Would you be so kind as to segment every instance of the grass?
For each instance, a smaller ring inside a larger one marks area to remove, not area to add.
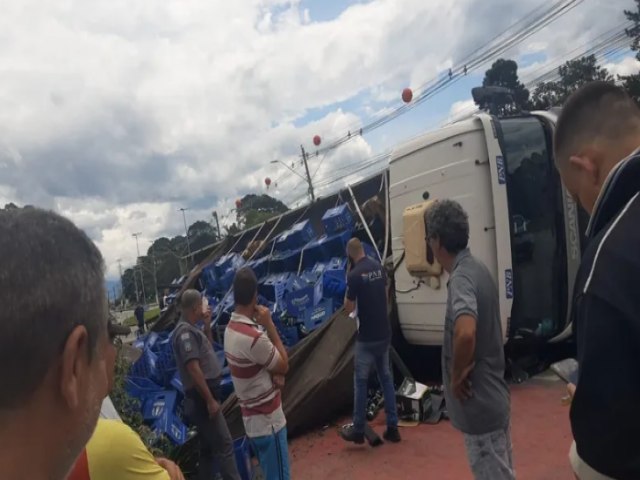
[[[160,307],[156,307],[148,310],[144,313],[145,324],[155,321],[159,317],[160,313]],[[137,325],[137,321],[134,315],[124,320],[122,324],[129,327],[133,327]]]

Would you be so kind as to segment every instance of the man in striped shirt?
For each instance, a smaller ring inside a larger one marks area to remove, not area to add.
[[[250,440],[267,480],[286,480],[290,479],[287,439],[286,421],[282,407],[280,389],[284,383],[284,377],[288,369],[288,355],[274,324],[268,309],[257,304],[257,289],[258,283],[254,272],[249,268],[242,268],[236,272],[233,286],[235,305],[235,310],[226,329],[224,342],[226,359],[229,365],[235,390],[241,409],[246,433]]]

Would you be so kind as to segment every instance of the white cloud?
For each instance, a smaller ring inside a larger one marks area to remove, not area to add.
[[[627,56],[618,62],[608,63],[603,66],[613,75],[616,76],[627,76],[632,74],[636,74],[640,72],[640,62],[633,56]]]
[[[189,219],[209,218],[212,210],[229,211],[236,197],[264,188],[264,176],[283,177],[272,190],[286,200],[305,195],[299,179],[268,163],[275,157],[289,163],[297,161],[301,142],[310,148],[312,135],[320,134],[326,142],[360,126],[363,118],[331,106],[360,97],[364,113],[383,112],[399,101],[400,90],[406,86],[418,88],[537,5],[541,0],[459,0],[378,0],[352,5],[331,21],[317,23],[300,1],[147,0],[26,0],[5,3],[0,20],[0,104],[0,200],[55,208],[78,222],[98,242],[113,276],[115,259],[134,260],[132,232],[141,231],[147,241],[158,235],[182,232],[178,207],[190,207]],[[597,0],[554,25],[554,35],[579,42],[593,37],[593,18],[614,23],[619,21],[609,1]],[[365,139],[359,138],[327,155],[317,173],[318,181],[331,179],[332,171],[374,154]],[[313,122],[304,122],[305,113],[318,108],[327,113]],[[528,49],[549,38],[548,32],[529,38]],[[312,174],[320,163],[312,158]],[[328,193],[333,183],[319,193]]]
[[[447,121],[450,122],[454,122],[466,117],[470,115],[476,111],[477,107],[475,103],[471,98],[467,100],[459,101],[453,103],[450,109],[449,114]]]

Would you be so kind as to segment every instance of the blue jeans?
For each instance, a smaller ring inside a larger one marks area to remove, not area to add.
[[[251,445],[258,459],[266,480],[290,480],[290,474],[287,437],[287,428],[285,427],[279,431],[267,436],[250,438]]]
[[[366,409],[369,377],[372,367],[376,369],[379,381],[383,391],[387,426],[391,428],[397,428],[398,422],[395,391],[389,358],[390,342],[386,340],[374,342],[356,342],[355,352],[354,399],[354,412],[353,417],[354,431],[359,434],[364,432],[366,417]]]

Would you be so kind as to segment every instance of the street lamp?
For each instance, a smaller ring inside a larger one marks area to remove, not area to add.
[[[308,185],[308,192],[312,202],[315,201],[315,197],[313,185],[311,175],[310,176],[307,160],[308,157],[303,147],[301,146],[302,153],[302,157],[305,168],[306,176],[304,176],[297,172],[286,164],[280,160],[276,159],[269,162],[272,164],[281,164],[293,173],[305,181]]]
[[[143,275],[142,269],[140,263],[140,257],[138,237],[142,234],[140,233],[142,232],[132,233],[132,237],[134,237],[136,241],[137,255],[137,259],[136,264],[139,268],[138,269],[140,277],[141,286],[143,299],[143,303],[146,304],[146,296],[144,284]]]
[[[190,260],[189,264],[191,265],[191,264],[193,260],[190,245],[186,220],[186,217],[185,212],[190,209],[186,208],[181,208],[177,210],[182,212],[185,231],[185,234],[187,243],[188,255]]]

